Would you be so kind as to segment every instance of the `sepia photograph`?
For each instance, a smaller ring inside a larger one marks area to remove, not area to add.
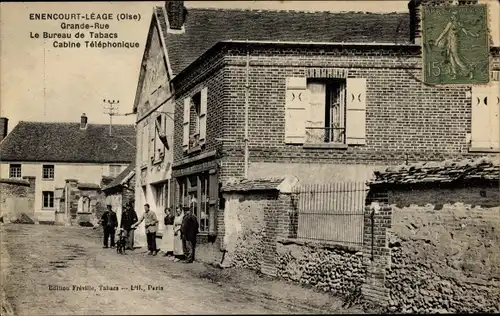
[[[306,314],[423,314],[500,313],[500,0],[386,0],[262,1],[100,1],[0,2],[0,278],[1,315],[155,315]]]

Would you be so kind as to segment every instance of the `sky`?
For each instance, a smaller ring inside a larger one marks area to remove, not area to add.
[[[82,113],[86,113],[89,123],[109,123],[109,116],[104,113],[104,100],[118,100],[120,114],[131,113],[136,91],[140,65],[154,5],[164,5],[164,1],[156,2],[140,1],[134,2],[5,2],[0,2],[0,116],[9,118],[9,133],[19,121],[78,122]],[[99,14],[112,13],[115,19],[109,22],[109,32],[118,33],[119,40],[138,43],[139,48],[53,48],[53,39],[43,39],[43,32],[65,32],[61,27],[61,21],[45,20],[30,20],[30,13],[62,13]],[[317,11],[358,11],[381,12],[407,12],[407,1],[361,1],[351,0],[349,1],[184,1],[187,9],[197,7]],[[112,123],[125,124],[133,124],[135,117],[131,116],[115,116]],[[140,15],[140,20],[130,20],[116,21],[116,15],[120,13]],[[36,32],[40,37],[36,39]]]

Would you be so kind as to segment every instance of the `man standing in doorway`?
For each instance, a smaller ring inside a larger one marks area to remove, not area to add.
[[[134,230],[142,221],[145,221],[145,225],[148,247],[149,252],[148,255],[157,255],[158,251],[159,251],[156,246],[156,233],[158,229],[158,220],[156,214],[150,210],[149,204],[144,204],[145,211],[137,223],[136,223],[131,226]]]
[[[101,218],[101,223],[103,227],[104,233],[103,248],[108,248],[108,239],[111,239],[111,247],[112,249],[115,245],[114,237],[115,235],[115,230],[117,226],[117,218],[116,213],[112,210],[112,206],[108,204],[107,209],[104,213]]]
[[[131,226],[138,221],[138,218],[136,213],[134,209],[134,203],[132,202],[128,202],[125,207],[123,214],[122,212],[121,224],[121,228],[124,229],[127,240],[126,247],[126,249],[133,250],[134,250],[134,230]]]
[[[199,226],[197,217],[193,213],[193,208],[186,208],[181,228],[181,234],[183,241],[185,245],[186,258],[185,263],[192,263],[195,258],[196,239],[198,232]]]

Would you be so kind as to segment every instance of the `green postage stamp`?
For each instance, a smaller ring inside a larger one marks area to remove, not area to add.
[[[440,85],[459,84],[484,84],[489,82],[489,47],[488,18],[486,5],[462,5],[458,6],[424,6],[422,27],[423,43],[423,58],[424,82],[428,84]]]

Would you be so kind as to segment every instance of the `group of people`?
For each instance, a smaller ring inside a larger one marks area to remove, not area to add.
[[[173,257],[175,261],[181,261],[187,263],[193,262],[195,258],[196,238],[199,229],[198,220],[191,207],[184,207],[178,206],[174,215],[170,208],[166,208],[164,219],[165,229],[162,235],[161,249],[158,248],[156,241],[158,231],[159,221],[155,213],[151,211],[148,203],[144,205],[144,214],[139,219],[134,209],[133,203],[127,203],[122,213],[120,228],[125,235],[126,241],[126,249],[130,250],[134,250],[134,231],[144,220],[148,249],[148,255],[156,256],[162,249],[166,256]],[[107,210],[102,216],[100,221],[103,227],[104,235],[103,248],[108,248],[108,240],[110,240],[110,247],[115,248],[115,233],[118,226],[117,215],[112,209],[111,205],[107,205]]]

